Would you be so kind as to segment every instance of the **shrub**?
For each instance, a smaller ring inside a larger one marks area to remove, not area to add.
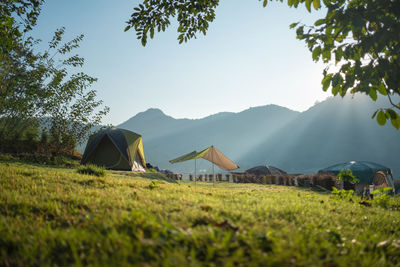
[[[89,164],[87,165],[82,166],[77,169],[77,172],[81,174],[85,174],[92,175],[100,177],[104,177],[106,174],[105,168],[94,165]]]
[[[351,198],[354,194],[354,190],[347,190],[343,189],[339,190],[337,188],[333,187],[332,189],[333,189],[332,193],[335,199],[342,199],[346,200]]]
[[[386,187],[384,188],[380,188],[372,192],[372,195],[374,195],[374,200],[378,205],[382,207],[387,208],[389,203],[390,198],[391,198],[389,194],[392,190],[392,188],[390,187]]]

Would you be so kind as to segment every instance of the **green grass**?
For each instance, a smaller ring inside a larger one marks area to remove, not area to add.
[[[84,165],[77,168],[77,172],[81,174],[93,175],[94,176],[102,177],[106,176],[106,171],[103,167],[95,166],[97,165],[86,164],[88,165]]]
[[[360,205],[355,197],[351,200],[335,200],[331,194],[315,192],[304,188],[264,185],[220,183],[171,183],[144,178],[147,174],[142,177],[133,177],[124,172],[109,172],[103,177],[78,174],[75,169],[36,166],[15,162],[0,164],[0,266],[92,265],[191,266],[209,265],[214,266],[287,266],[291,265],[310,266],[385,266],[400,265],[400,201],[396,198],[391,199],[387,209],[372,202],[372,207]]]

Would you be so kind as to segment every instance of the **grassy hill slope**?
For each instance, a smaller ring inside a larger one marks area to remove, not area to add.
[[[36,166],[19,163],[4,163],[0,164],[0,266],[91,265],[191,266],[206,265],[247,266],[251,265],[362,266],[398,265],[400,261],[400,199],[392,199],[388,209],[380,207],[373,202],[371,207],[360,205],[355,197],[352,201],[336,200],[329,194],[322,194],[303,188],[246,184],[217,183],[213,185],[205,183],[188,183],[176,184],[125,175],[124,173],[110,172],[104,178],[78,174],[75,169]]]

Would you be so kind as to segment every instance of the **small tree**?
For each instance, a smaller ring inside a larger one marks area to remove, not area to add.
[[[97,79],[81,72],[71,73],[75,69],[83,66],[84,59],[76,55],[70,55],[71,51],[78,47],[83,38],[83,34],[68,42],[62,43],[64,28],[57,30],[46,51],[38,53],[37,45],[39,41],[29,37],[25,39],[23,34],[27,34],[36,24],[36,20],[43,0],[4,0],[0,5],[0,127],[0,141],[12,136],[16,140],[22,133],[21,128],[30,128],[32,122],[38,122],[49,130],[52,152],[57,153],[65,152],[72,153],[75,145],[82,142],[87,136],[93,125],[100,123],[101,119],[108,111],[108,107],[102,108],[102,101],[96,99],[96,91],[89,88]]]
[[[358,183],[360,180],[355,177],[350,169],[343,169],[345,170],[341,170],[337,176],[339,183],[346,182],[350,182],[348,183],[354,184]]]

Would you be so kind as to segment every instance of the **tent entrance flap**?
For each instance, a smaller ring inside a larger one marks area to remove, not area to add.
[[[205,159],[211,162],[216,165],[220,168],[228,171],[233,170],[239,168],[236,164],[216,148],[213,146],[211,146],[199,152],[194,151],[183,155],[177,158],[170,160],[169,162],[173,164],[174,163],[183,162],[189,160],[201,158]]]

